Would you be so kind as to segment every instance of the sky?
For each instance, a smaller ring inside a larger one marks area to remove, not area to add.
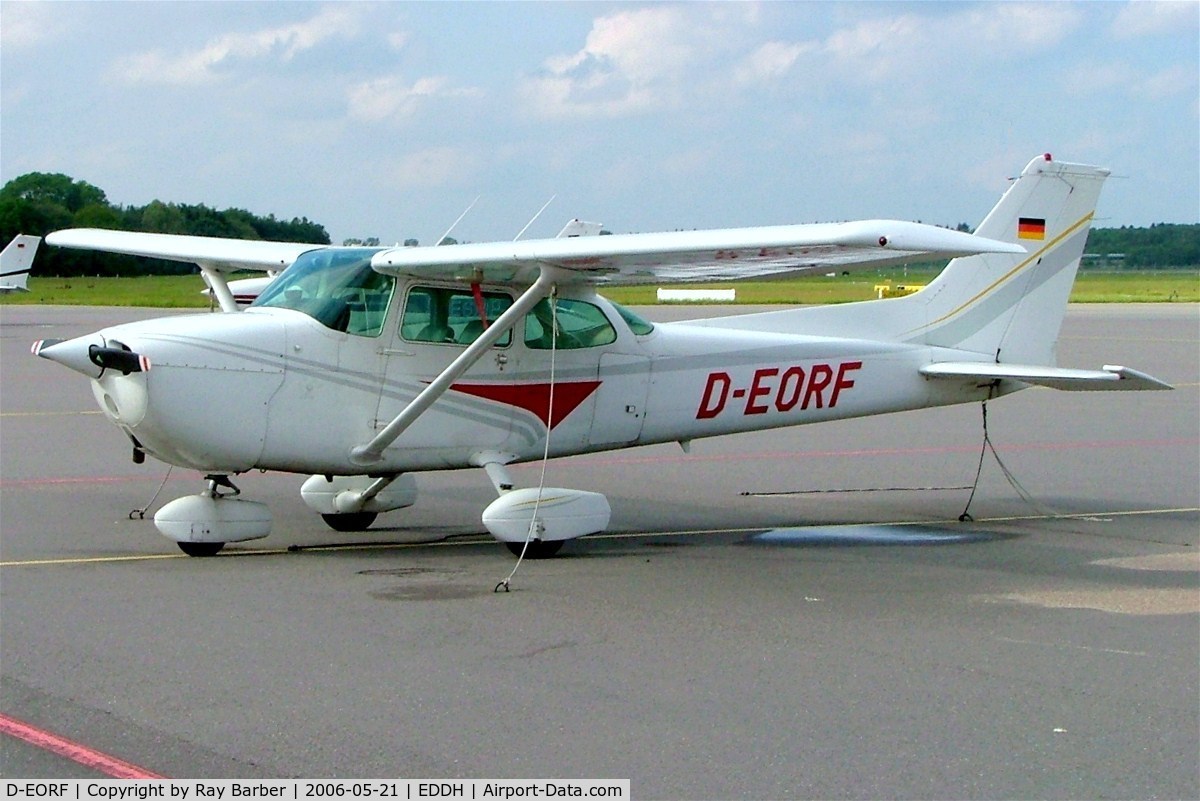
[[[433,244],[477,198],[452,235],[470,242],[553,236],[571,217],[602,223],[614,233],[889,218],[976,225],[1029,160],[1039,154],[1111,168],[1095,224],[1101,227],[1200,222],[1200,2],[909,3],[843,2],[696,3],[42,2],[0,0],[0,184],[28,172],[59,172],[100,187],[113,204],[141,206],[155,199],[308,219],[324,225],[335,243],[351,237]]]

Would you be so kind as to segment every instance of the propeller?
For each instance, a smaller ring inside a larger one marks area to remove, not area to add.
[[[99,334],[90,334],[67,341],[50,339],[35,342],[31,351],[36,355],[55,361],[92,378],[99,378],[105,369],[114,369],[125,375],[135,372],[146,372],[150,370],[150,358],[133,351],[125,344],[116,340],[105,341]]]
[[[150,368],[150,362],[148,357],[135,353],[126,345],[116,340],[109,340],[107,348],[92,344],[88,347],[88,359],[97,366],[103,369],[115,369],[126,375],[135,372],[147,372]]]

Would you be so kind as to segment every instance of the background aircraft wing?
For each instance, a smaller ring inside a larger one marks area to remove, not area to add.
[[[859,269],[932,258],[946,258],[981,253],[1025,254],[1020,246],[918,223],[884,220],[662,233],[569,237],[551,239],[388,249],[373,256],[372,266],[385,274],[525,284],[533,282],[544,264],[574,273],[582,283],[606,284],[671,283],[741,279],[808,272]]]
[[[301,253],[329,245],[232,239],[210,237],[95,229],[67,229],[51,233],[44,238],[47,243],[56,246],[146,257],[190,263],[222,272],[237,270],[278,270],[288,267]]]

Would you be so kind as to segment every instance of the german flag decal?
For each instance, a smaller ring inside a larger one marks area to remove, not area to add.
[[[1045,236],[1045,222],[1044,218],[1034,218],[1020,217],[1018,221],[1018,226],[1017,235],[1019,239],[1025,239],[1044,240]]]

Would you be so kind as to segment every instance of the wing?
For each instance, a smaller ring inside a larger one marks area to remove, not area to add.
[[[1014,380],[1029,384],[1071,391],[1108,390],[1171,390],[1172,386],[1142,372],[1122,366],[1106,365],[1100,371],[1041,366],[997,363],[946,362],[931,364],[921,368],[920,372],[927,377],[937,379],[962,379],[986,382],[1003,379]]]
[[[288,266],[302,253],[329,245],[232,239],[197,236],[134,232],[98,229],[67,229],[48,234],[44,240],[50,245],[146,257],[197,264],[203,268],[223,272],[245,269],[256,270],[279,270]]]
[[[375,255],[371,265],[384,274],[524,284],[533,283],[543,265],[562,269],[582,283],[623,284],[730,280],[839,269],[873,267],[928,258],[946,258],[979,253],[1025,254],[1020,246],[918,223],[882,220],[682,232],[579,237],[427,247],[388,249]]]

